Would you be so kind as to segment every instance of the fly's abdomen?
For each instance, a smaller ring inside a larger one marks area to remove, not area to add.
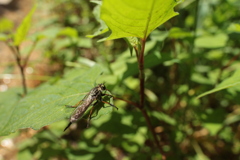
[[[81,116],[83,116],[85,112],[88,108],[90,105],[91,104],[82,104],[81,106],[77,107],[75,111],[70,118],[70,122],[72,122],[72,123],[77,121],[79,119],[83,117]]]

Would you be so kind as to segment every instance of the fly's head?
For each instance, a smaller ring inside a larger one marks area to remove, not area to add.
[[[106,90],[106,86],[102,83],[98,85],[98,90],[101,91],[102,91]]]

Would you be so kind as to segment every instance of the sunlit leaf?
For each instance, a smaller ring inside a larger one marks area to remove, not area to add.
[[[228,28],[228,31],[231,32],[236,32],[240,33],[240,24],[233,23],[232,22]]]
[[[228,41],[228,36],[225,34],[216,34],[218,35],[213,35],[198,37],[195,41],[194,43],[196,47],[209,48],[214,48],[225,47],[226,45],[227,39]]]
[[[108,32],[109,30],[105,23],[100,17],[100,7],[102,4],[102,2],[100,1],[90,1],[97,4],[98,5],[94,8],[93,13],[96,19],[100,24],[100,26],[97,30],[93,35],[87,35],[86,37],[90,38],[94,38],[95,37],[103,34]]]
[[[63,28],[63,29],[59,31],[58,36],[62,36],[77,37],[78,35],[78,33],[76,29],[69,27],[65,27],[67,28]]]
[[[20,25],[17,29],[16,33],[14,35],[14,44],[15,46],[19,46],[20,43],[21,45],[21,43],[25,38],[27,35],[31,25],[31,22],[32,16],[36,8],[36,6],[32,8],[32,9],[24,19]]]
[[[216,87],[213,89],[204,93],[203,93],[196,98],[200,98],[209,94],[222,90],[228,88],[233,87],[240,84],[240,70],[237,70],[232,76],[226,79]]]
[[[4,18],[2,19],[0,19],[0,32],[12,31],[10,30],[12,30],[14,26],[13,22],[8,19]]]
[[[193,37],[193,33],[192,33],[188,31],[186,31],[180,28],[174,27],[172,28],[171,29],[169,33],[169,37],[171,38],[182,39],[188,37]]]
[[[153,115],[153,116],[160,120],[161,120],[169,124],[174,126],[175,124],[176,126],[176,122],[177,123],[175,119],[174,119],[168,115],[164,113],[160,112],[155,112],[154,110]]]
[[[151,0],[147,1],[143,0],[130,0],[132,1],[124,0],[104,0],[101,9],[101,17],[105,22],[112,32],[112,34],[106,39],[114,39],[126,37],[131,37],[146,38],[152,31],[165,22],[178,14],[173,9],[179,2],[172,0]]]

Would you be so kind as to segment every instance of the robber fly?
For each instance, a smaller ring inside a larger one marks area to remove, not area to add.
[[[100,101],[104,103],[108,104],[113,107],[117,109],[119,109],[116,106],[108,102],[102,100],[102,97],[106,95],[107,96],[111,96],[113,95],[104,94],[103,91],[107,90],[104,84],[102,83],[103,84],[98,84],[97,86],[90,90],[90,92],[78,103],[74,106],[67,106],[70,107],[77,107],[73,113],[72,114],[69,121],[70,121],[66,128],[65,127],[64,132],[72,123],[77,121],[78,119],[82,118],[82,117],[87,109],[92,105],[93,107]],[[87,125],[89,125],[93,108],[92,108],[89,115]],[[96,103],[93,103],[94,102]]]

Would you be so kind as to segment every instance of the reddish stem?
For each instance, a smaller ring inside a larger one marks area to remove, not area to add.
[[[140,89],[140,104],[138,108],[139,108],[143,115],[147,123],[148,127],[149,128],[152,135],[155,143],[159,150],[162,155],[162,159],[165,160],[166,158],[163,151],[161,147],[158,139],[154,130],[153,126],[152,126],[150,118],[146,111],[144,106],[145,96],[144,91],[145,87],[145,83],[144,66],[144,52],[145,48],[146,40],[144,37],[141,41],[141,49],[139,54],[137,54],[138,56],[138,63],[139,71]]]
[[[141,42],[141,50],[139,56],[138,63],[139,71],[140,87],[140,107],[141,109],[144,108],[144,103],[145,99],[144,92],[145,85],[144,81],[145,77],[144,72],[144,53],[146,40],[144,39],[142,39]]]

